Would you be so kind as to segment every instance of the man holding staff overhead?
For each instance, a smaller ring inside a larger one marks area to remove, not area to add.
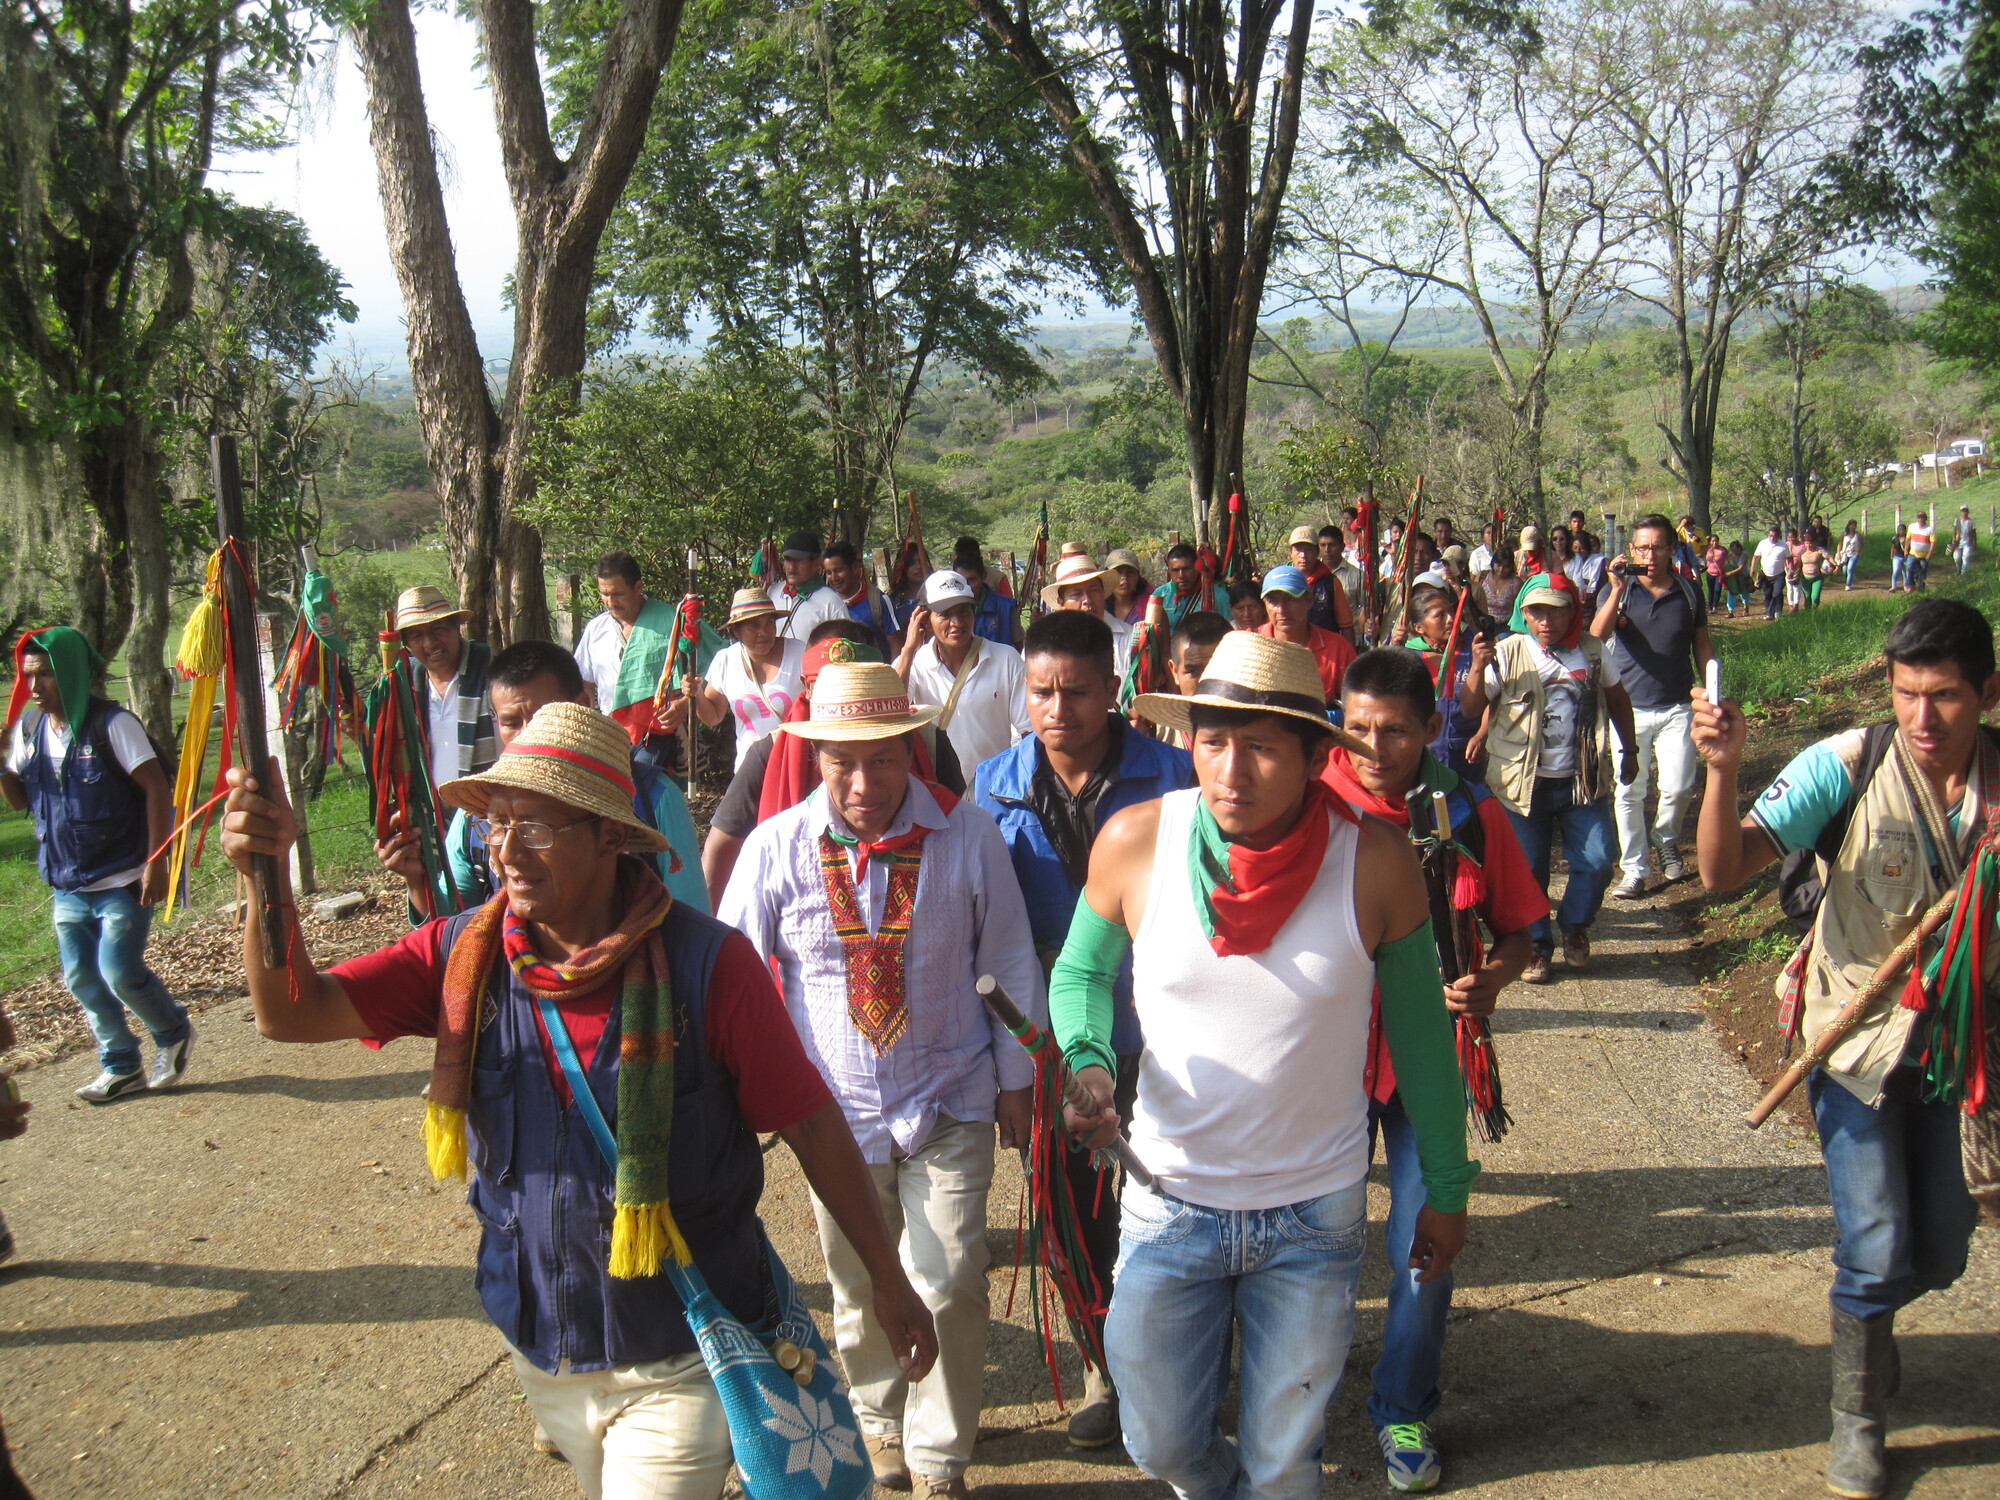
[[[1235,631],[1219,643],[1193,696],[1140,695],[1138,712],[1192,736],[1197,787],[1126,809],[1104,825],[1051,987],[1054,1032],[1097,1110],[1069,1117],[1080,1140],[1099,1148],[1116,1139],[1113,991],[1128,951],[1143,1045],[1130,1145],[1157,1177],[1156,1189],[1127,1185],[1105,1345],[1130,1456],[1188,1500],[1249,1496],[1302,1500],[1320,1494],[1326,1408],[1346,1363],[1365,1236],[1369,1109],[1364,1077],[1373,996],[1380,976],[1383,1027],[1415,1136],[1427,1203],[1416,1215],[1409,1261],[1426,1283],[1446,1274],[1464,1241],[1466,1199],[1478,1166],[1466,1158],[1464,1106],[1421,871],[1408,840],[1390,825],[1354,814],[1319,778],[1336,741],[1365,756],[1367,747],[1330,726],[1312,654],[1286,642]],[[1229,1380],[1231,1327],[1241,1330],[1238,1439],[1226,1440],[1217,1419]]]
[[[1693,707],[1693,742],[1707,763],[1707,788],[1698,823],[1698,865],[1707,891],[1734,890],[1783,855],[1816,851],[1823,888],[1809,942],[1780,980],[1780,1024],[1797,1034],[1818,1066],[1809,1074],[1809,1097],[1822,1144],[1837,1235],[1831,1291],[1833,1430],[1825,1477],[1833,1493],[1861,1500],[1887,1488],[1886,1403],[1901,1381],[1893,1328],[1896,1311],[1926,1292],[1950,1286],[1963,1273],[1977,1212],[1962,1167],[1960,1100],[1980,1101],[1973,1085],[1984,1079],[1987,1111],[1971,1127],[1990,1131],[2000,1078],[1984,1078],[1983,1056],[1995,1053],[1991,1035],[1970,1037],[1976,1058],[1960,1077],[1944,1066],[1953,1049],[1941,1033],[1984,1007],[1987,1028],[2000,1021],[1992,996],[2000,946],[1986,946],[1984,972],[1950,985],[1948,965],[1926,964],[1948,980],[1921,993],[1907,987],[1907,965],[1850,1027],[1843,1013],[1924,918],[1983,856],[2000,828],[2000,735],[1979,722],[2000,700],[1991,623],[1966,603],[1931,598],[1912,605],[1888,633],[1886,684],[1895,721],[1825,739],[1797,755],[1739,823],[1737,778],[1748,730],[1741,708],[1697,689]],[[1994,913],[1989,885],[1968,918],[1990,934]]]
[[[764,1317],[767,1289],[756,1210],[764,1179],[757,1132],[781,1134],[869,1274],[885,1348],[914,1379],[936,1355],[930,1317],[903,1276],[850,1131],[788,1025],[764,965],[741,937],[669,895],[640,854],[663,842],[634,815],[629,740],[614,721],[574,702],[543,707],[486,773],[446,784],[443,799],[483,820],[500,893],[479,909],[422,926],[383,950],[317,973],[293,919],[287,920],[288,967],[265,965],[256,921],[245,924],[244,967],[260,1033],[276,1041],[437,1039],[421,1137],[434,1174],[464,1176],[481,1229],[475,1284],[538,1420],[569,1461],[584,1496],[717,1500],[733,1462],[727,1416],[662,1260],[692,1261],[729,1313],[752,1325]],[[256,856],[276,858],[281,873],[298,825],[275,777],[260,786],[235,768],[224,824],[223,851],[247,875]],[[586,1086],[615,1136],[616,1168],[606,1162],[570,1087]]]

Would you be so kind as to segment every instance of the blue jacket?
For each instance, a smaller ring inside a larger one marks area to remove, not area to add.
[[[1016,623],[1019,617],[1019,602],[1015,599],[1001,593],[986,585],[979,591],[975,608],[974,631],[976,635],[999,644],[1014,646]]]
[[[1040,759],[1039,741],[1030,735],[978,765],[971,794],[976,804],[994,817],[1008,845],[1016,876],[1027,906],[1033,939],[1039,953],[1062,948],[1082,890],[1071,880],[1030,801],[1030,786]],[[1123,744],[1117,777],[1103,804],[1102,818],[1107,820],[1117,811],[1195,785],[1191,756],[1186,751],[1122,725]],[[1141,1038],[1132,998],[1131,964],[1128,956],[1114,992],[1113,1050],[1122,1056],[1140,1051]]]
[[[494,1326],[538,1368],[553,1373],[564,1358],[579,1372],[656,1361],[696,1351],[695,1340],[667,1276],[615,1280],[607,1273],[615,1180],[573,1102],[560,1105],[540,1040],[533,999],[503,957],[496,956],[486,995],[493,1018],[481,1026],[473,1060],[467,1125],[472,1179],[467,1199],[481,1225],[475,1288]],[[761,1238],[756,1211],[763,1184],[763,1153],[737,1108],[734,1084],[705,1047],[706,991],[715,960],[729,929],[677,901],[661,927],[675,1003],[674,1091],[668,1182],[672,1212],[710,1288],[739,1319],[755,1324],[764,1310]],[[620,1024],[616,1009],[594,1056],[585,1062],[585,1076],[608,1122],[616,1129]],[[447,957],[471,914],[448,919],[440,944]]]
[[[122,711],[106,700],[91,697],[81,726],[75,726],[62,764],[57,766],[49,752],[46,714],[36,717],[29,740],[31,754],[20,778],[38,838],[38,866],[43,879],[57,891],[73,892],[143,863],[148,853],[146,797],[120,764],[106,728],[111,714]]]

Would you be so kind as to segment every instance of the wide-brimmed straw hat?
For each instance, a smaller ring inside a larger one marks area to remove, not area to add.
[[[762,617],[777,616],[780,612],[763,589],[752,586],[734,591],[726,624],[729,629]]]
[[[1245,631],[1232,631],[1219,642],[1192,696],[1150,693],[1137,695],[1133,705],[1145,718],[1182,732],[1191,732],[1192,707],[1197,704],[1286,716],[1306,721],[1331,733],[1351,753],[1373,761],[1373,752],[1363,741],[1329,723],[1321,680],[1314,654],[1304,646]]]
[[[627,847],[636,852],[660,852],[669,842],[635,814],[630,740],[622,727],[605,715],[576,703],[556,702],[543,706],[484,773],[445,782],[438,790],[443,800],[475,817],[484,816],[494,789],[518,789],[540,794],[584,812],[622,824],[632,831]]]
[[[396,602],[394,628],[399,631],[452,619],[464,619],[469,616],[467,611],[452,604],[440,590],[431,585],[417,585],[402,591]]]
[[[864,741],[884,739],[904,734],[936,720],[939,708],[912,706],[905,683],[892,666],[882,663],[828,662],[819,673],[811,695],[811,718],[779,724],[778,731],[816,741]]]
[[[1042,603],[1046,609],[1053,610],[1060,607],[1060,590],[1066,587],[1081,585],[1106,576],[1107,570],[1099,565],[1087,552],[1065,553],[1058,562],[1052,581],[1041,590]]]

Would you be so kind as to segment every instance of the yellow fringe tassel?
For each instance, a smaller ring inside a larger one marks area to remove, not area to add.
[[[609,1273],[614,1278],[633,1279],[657,1274],[663,1257],[669,1252],[682,1267],[692,1263],[691,1252],[674,1221],[667,1202],[639,1206],[619,1205],[614,1208]]]
[[[174,666],[192,682],[189,710],[183,728],[179,766],[173,794],[173,826],[179,830],[171,843],[169,889],[161,920],[170,922],[176,909],[190,847],[200,830],[185,825],[197,801],[197,781],[203,771],[211,730],[211,716],[225,659],[220,592],[220,550],[209,557],[205,589],[184,627]]]
[[[443,1181],[452,1176],[469,1181],[465,1112],[426,1101],[421,1133],[428,1165],[436,1180]]]

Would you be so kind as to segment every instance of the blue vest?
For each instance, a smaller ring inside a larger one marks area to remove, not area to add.
[[[143,863],[148,855],[145,795],[120,764],[107,731],[108,717],[118,709],[108,701],[91,697],[81,728],[76,727],[60,768],[48,751],[46,714],[35,722],[30,757],[21,777],[39,842],[38,865],[43,879],[57,891],[72,892]]]
[[[1070,878],[1028,797],[1038,762],[1039,741],[1030,735],[979,765],[972,786],[972,800],[994,818],[1004,838],[1028,912],[1033,940],[1038,951],[1062,948],[1082,890]],[[1196,785],[1190,753],[1125,726],[1118,774],[1100,809],[1103,822],[1122,809]],[[1113,1048],[1124,1056],[1140,1050],[1141,1036],[1132,999],[1129,955],[1114,988]]]
[[[482,1225],[475,1284],[486,1313],[502,1334],[541,1370],[553,1372],[564,1358],[579,1372],[643,1363],[694,1352],[697,1345],[667,1276],[615,1280],[607,1273],[615,1180],[575,1107],[559,1103],[536,1024],[534,1000],[502,956],[496,956],[473,1062],[467,1123],[473,1177],[467,1199]],[[677,902],[661,928],[675,1003],[675,1099],[669,1169],[671,1209],[709,1286],[732,1313],[753,1324],[764,1314],[765,1288],[757,1208],[764,1176],[760,1146],[738,1111],[733,1081],[705,1049],[706,991],[717,953],[730,928]],[[620,1014],[616,1005],[599,1048],[585,1063],[586,1076],[606,1118],[616,1130]],[[472,914],[447,919],[440,950],[446,957]]]

